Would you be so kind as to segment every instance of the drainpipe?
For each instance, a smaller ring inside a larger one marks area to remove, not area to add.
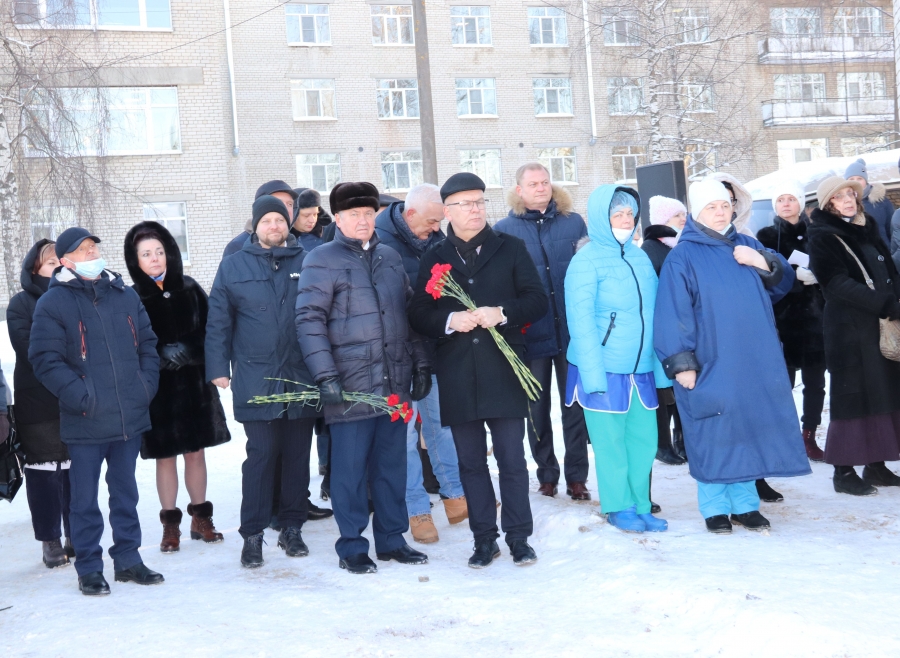
[[[223,0],[223,6],[225,25],[225,33],[227,60],[231,99],[231,105],[233,124],[233,156],[238,156],[240,152],[237,109],[233,55],[232,34],[229,0]]]
[[[588,4],[587,0],[582,0],[583,20],[584,33],[587,77],[590,115],[591,123],[591,137],[589,145],[592,146],[597,142],[597,128],[594,87],[591,47],[591,43],[590,30],[588,18]]]

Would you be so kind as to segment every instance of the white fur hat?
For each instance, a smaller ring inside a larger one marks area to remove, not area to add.
[[[649,219],[651,224],[658,225],[662,225],[666,224],[676,215],[680,213],[686,213],[687,209],[679,200],[659,195],[649,198]]]
[[[776,202],[778,198],[784,195],[793,195],[799,202],[802,210],[805,204],[806,196],[803,186],[797,181],[793,179],[784,179],[771,189],[771,200],[773,208],[777,212]]]
[[[701,211],[710,203],[717,201],[731,201],[731,196],[729,192],[722,183],[717,180],[708,177],[702,180],[695,182],[690,186],[689,193],[689,199],[692,216],[696,220]]]

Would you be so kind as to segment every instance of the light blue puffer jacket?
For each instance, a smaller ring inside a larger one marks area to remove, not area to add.
[[[572,259],[565,278],[565,296],[571,340],[567,353],[568,361],[578,367],[582,384],[588,393],[602,393],[607,391],[607,373],[627,374],[654,373],[657,388],[671,386],[653,347],[653,319],[658,283],[657,276],[647,255],[630,240],[623,246],[613,236],[609,220],[609,209],[614,194],[618,189],[630,193],[640,203],[638,193],[631,188],[613,185],[605,185],[597,188],[589,197],[587,227],[590,240]]]

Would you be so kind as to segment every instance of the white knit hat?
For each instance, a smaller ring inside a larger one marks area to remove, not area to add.
[[[706,178],[691,184],[689,191],[689,199],[692,216],[696,220],[701,211],[710,203],[717,201],[731,201],[731,197],[729,192],[721,182],[712,178]]]
[[[777,211],[776,203],[778,198],[784,195],[793,195],[798,201],[802,209],[805,204],[806,196],[803,186],[797,181],[793,179],[784,179],[771,189],[771,199],[773,210]]]
[[[665,225],[676,215],[680,213],[686,213],[687,209],[679,200],[658,195],[649,199],[649,219],[651,224],[658,225]]]

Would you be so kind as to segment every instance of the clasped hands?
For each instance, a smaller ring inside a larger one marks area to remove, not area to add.
[[[486,329],[494,327],[504,321],[504,317],[500,307],[479,307],[473,311],[469,310],[452,313],[450,318],[449,327],[455,331],[464,333],[470,331],[479,326]]]
[[[734,248],[733,255],[736,262],[742,265],[754,267],[767,272],[771,270],[765,258],[756,250],[750,247],[743,245],[739,245]]]

